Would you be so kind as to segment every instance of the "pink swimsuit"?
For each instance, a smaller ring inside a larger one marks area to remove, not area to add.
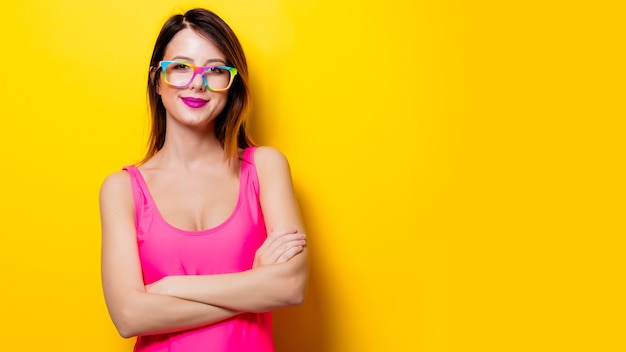
[[[177,275],[207,275],[238,272],[251,269],[255,252],[266,238],[265,225],[259,201],[259,184],[253,157],[255,148],[247,148],[242,157],[239,198],[235,209],[228,219],[216,227],[201,231],[188,231],[176,228],[165,221],[160,214],[141,174],[135,166],[124,167],[130,173],[135,208],[138,248],[145,284],[150,284],[166,276]],[[145,336],[138,336],[134,352],[197,352],[201,351],[220,352],[267,352],[274,351],[271,313],[244,313],[224,321],[201,328],[175,333]]]

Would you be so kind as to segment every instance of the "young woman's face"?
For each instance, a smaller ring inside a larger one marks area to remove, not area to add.
[[[159,93],[165,106],[168,126],[175,123],[191,126],[206,126],[214,123],[215,119],[223,109],[227,101],[228,93],[211,91],[205,86],[201,75],[197,74],[186,88],[178,88],[167,84],[162,74],[160,74]],[[177,33],[172,39],[166,48],[163,60],[181,62],[199,66],[213,66],[226,65],[226,59],[224,55],[212,42],[201,36],[191,29],[187,28]]]

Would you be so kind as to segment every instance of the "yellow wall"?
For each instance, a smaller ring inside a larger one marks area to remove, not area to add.
[[[624,335],[624,116],[624,11],[612,2],[540,2],[404,0],[319,1],[138,1],[134,0],[84,1],[33,0],[4,2],[0,6],[1,101],[0,162],[0,273],[1,351],[130,351],[132,343],[118,338],[105,309],[99,281],[99,223],[96,193],[104,176],[142,157],[146,137],[145,76],[152,45],[161,24],[173,12],[204,4],[222,15],[240,35],[251,62],[255,108],[253,127],[259,143],[278,147],[289,157],[310,238],[312,257],[311,288],[305,305],[275,314],[279,351],[331,352],[434,351],[616,351],[626,349]]]

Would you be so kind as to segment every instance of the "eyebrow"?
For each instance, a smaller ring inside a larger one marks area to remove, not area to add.
[[[212,63],[219,63],[226,64],[226,61],[222,59],[216,58],[212,59],[210,59],[205,62],[205,65]],[[183,60],[191,62],[195,61],[194,60],[188,57],[182,56],[176,56],[169,61],[178,60]]]

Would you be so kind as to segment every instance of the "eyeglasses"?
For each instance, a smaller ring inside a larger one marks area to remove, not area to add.
[[[175,61],[160,61],[159,63],[165,82],[169,85],[178,88],[187,88],[191,83],[197,74],[201,75],[203,83],[208,90],[219,92],[225,91],[229,89],[237,73],[237,68],[222,65],[218,66],[196,66],[188,63]]]

